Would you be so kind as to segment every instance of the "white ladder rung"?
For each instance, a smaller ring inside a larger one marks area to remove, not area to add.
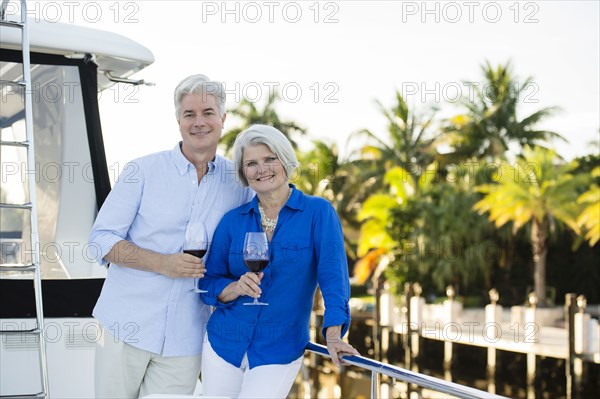
[[[30,144],[28,141],[0,141],[0,146],[6,146],[23,147],[27,148]]]
[[[45,392],[43,391],[38,393],[26,395],[14,395],[0,396],[0,398],[4,399],[5,398],[16,399],[35,398],[45,398],[46,396]]]
[[[27,85],[26,81],[22,80],[17,81],[7,80],[0,80],[0,85],[13,86],[27,87],[25,86]]]
[[[0,330],[0,335],[17,334],[21,334],[40,335],[42,331],[38,328],[32,328],[34,329],[18,330]]]
[[[13,27],[19,28],[23,28],[24,27],[24,23],[23,22],[15,21],[4,20],[0,20],[0,26]]]
[[[23,209],[27,210],[32,209],[32,203],[28,202],[30,203],[20,204],[16,204],[0,203],[0,208],[9,209]]]
[[[21,265],[19,264],[0,264],[0,273],[5,272],[24,272],[22,273],[28,272],[26,273],[34,272],[36,269],[36,265],[32,264]]]

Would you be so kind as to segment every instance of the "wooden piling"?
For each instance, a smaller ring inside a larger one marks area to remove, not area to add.
[[[571,399],[574,398],[575,390],[574,372],[575,356],[575,342],[574,321],[574,317],[577,309],[576,300],[576,294],[572,293],[565,294],[565,317],[568,333],[568,357],[566,360],[566,393],[567,399]]]

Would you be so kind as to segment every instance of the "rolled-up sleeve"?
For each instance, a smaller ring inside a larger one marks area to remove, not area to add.
[[[108,196],[98,214],[89,236],[88,242],[91,247],[96,248],[93,252],[95,259],[99,264],[105,266],[108,262],[104,258],[116,243],[122,240],[126,240],[131,226],[140,206],[144,183],[144,178],[140,168],[134,161],[126,164],[122,172]],[[133,169],[134,174],[130,173]]]
[[[316,221],[314,242],[317,261],[318,282],[325,302],[325,310],[323,328],[322,332],[325,337],[327,327],[341,325],[342,329],[341,336],[345,335],[349,327],[351,317],[348,303],[350,294],[347,260],[344,245],[343,233],[339,219],[331,204],[326,204]]]
[[[208,292],[200,294],[202,301],[208,305],[218,307],[227,307],[232,305],[234,301],[227,303],[223,303],[218,300],[218,297],[229,284],[237,280],[229,273],[228,258],[231,241],[228,231],[228,218],[224,217],[220,222],[215,232],[206,264],[206,272],[204,277],[200,279],[198,283],[200,289]]]

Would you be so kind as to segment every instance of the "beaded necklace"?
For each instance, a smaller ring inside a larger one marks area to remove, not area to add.
[[[277,225],[279,213],[274,219],[267,217],[263,207],[262,206],[260,202],[259,202],[258,206],[260,215],[261,215],[261,224],[265,232],[270,233],[272,233]],[[287,198],[288,199],[289,199],[291,195],[292,191],[291,187]]]

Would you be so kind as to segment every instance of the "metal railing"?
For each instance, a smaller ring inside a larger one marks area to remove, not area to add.
[[[415,372],[360,356],[350,355],[341,357],[345,364],[356,366],[371,371],[371,398],[378,398],[380,376],[382,374],[394,379],[442,393],[448,394],[459,398],[472,399],[508,399],[505,397],[501,396],[440,379]],[[306,351],[321,355],[326,357],[330,357],[326,347],[322,345],[309,342],[306,347]]]

